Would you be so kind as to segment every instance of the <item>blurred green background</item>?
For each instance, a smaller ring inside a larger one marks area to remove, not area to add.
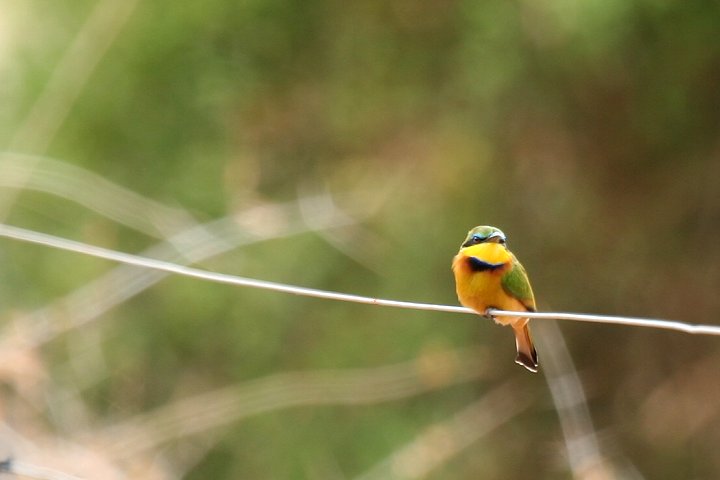
[[[720,4],[715,1],[354,1],[208,0],[201,2],[99,0],[68,2],[2,2],[0,21],[0,139],[5,146],[0,165],[0,214],[5,222],[122,251],[140,253],[226,273],[368,296],[457,305],[449,264],[468,228],[482,223],[500,227],[531,276],[540,309],[662,318],[720,324]],[[564,348],[550,322],[534,321],[542,372],[534,376],[515,365],[511,332],[474,316],[390,309],[304,298],[174,277],[131,290],[147,271],[126,269],[112,283],[90,283],[117,267],[109,262],[8,240],[1,241],[0,298],[5,312],[0,346],[3,430],[0,446],[14,456],[88,478],[434,478],[541,479],[574,478],[720,479],[720,339],[650,329],[565,322],[559,324],[584,392],[596,432],[590,436],[567,427],[552,385],[583,408],[567,376],[573,365],[549,358]],[[316,391],[300,372],[328,375]],[[236,409],[214,403],[228,388]],[[499,421],[484,433],[481,415]],[[484,403],[499,387],[503,401]],[[477,404],[480,414],[458,414]]]

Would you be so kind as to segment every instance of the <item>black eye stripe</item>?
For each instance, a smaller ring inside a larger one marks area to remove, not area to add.
[[[462,246],[465,247],[487,242],[492,242],[504,245],[506,244],[506,238],[501,235],[494,234],[483,236],[479,234],[474,234],[469,236]]]

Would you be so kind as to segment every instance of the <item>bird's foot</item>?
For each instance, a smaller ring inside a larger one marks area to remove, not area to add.
[[[491,307],[486,308],[484,312],[484,316],[489,319],[493,320],[493,321],[497,322],[497,321],[493,315],[491,313],[492,310],[497,310],[497,308],[493,306],[489,306]]]

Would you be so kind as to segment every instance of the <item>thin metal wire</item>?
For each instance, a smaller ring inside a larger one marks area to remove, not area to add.
[[[304,296],[389,307],[457,313],[476,313],[472,310],[464,307],[410,302],[382,299],[302,287],[212,272],[112,250],[0,223],[0,236],[78,253],[145,268],[149,268],[220,283],[256,288]],[[510,316],[543,319],[554,319],[635,326],[673,330],[693,334],[720,336],[720,326],[693,324],[677,321],[657,319],[557,312],[520,312],[491,309],[487,313],[494,316]]]

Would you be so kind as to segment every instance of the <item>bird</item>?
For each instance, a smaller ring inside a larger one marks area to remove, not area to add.
[[[505,234],[498,228],[490,226],[476,226],[469,231],[458,252],[453,259],[452,266],[456,284],[456,293],[461,304],[484,316],[488,316],[488,309],[529,312],[536,311],[534,295],[525,269],[506,245],[507,241]],[[517,354],[515,362],[532,372],[537,372],[539,367],[538,358],[529,329],[529,317],[490,316],[496,323],[511,326],[515,335]]]

